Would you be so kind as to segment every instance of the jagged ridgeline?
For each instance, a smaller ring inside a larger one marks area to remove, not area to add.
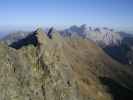
[[[43,29],[39,28],[35,31],[36,32],[31,33],[27,36],[26,37],[26,38],[21,39],[10,44],[9,46],[13,47],[14,48],[18,49],[24,46],[31,44],[35,46],[37,46],[38,42],[38,39],[36,35],[39,33],[43,34]],[[52,32],[53,28],[50,28],[49,33],[48,31],[47,35],[51,40],[52,36]]]
[[[79,37],[75,37],[69,38],[70,37],[63,38],[57,32],[52,32],[53,28],[50,29],[48,33],[44,33],[44,31],[40,28],[25,38],[13,43],[9,46],[5,45],[4,43],[0,43],[0,100],[129,100],[133,99],[133,75],[132,71],[128,66],[124,66],[115,61],[108,56],[98,47],[93,43],[85,39]]]

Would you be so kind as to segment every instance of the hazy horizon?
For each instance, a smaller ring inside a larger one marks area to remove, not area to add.
[[[132,14],[133,8],[133,0],[57,0],[7,0],[1,0],[0,3],[0,10],[1,14],[0,19],[0,31],[17,30],[22,29],[31,29],[38,26],[44,27],[44,26],[67,27],[73,25],[77,25],[86,24],[90,26],[103,27],[107,27],[115,29],[127,31],[132,31],[133,33],[133,20],[132,22],[133,16],[133,12]]]

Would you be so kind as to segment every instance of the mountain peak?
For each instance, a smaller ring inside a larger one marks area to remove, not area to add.
[[[42,28],[38,28],[34,33],[36,37],[38,44],[43,44],[45,40],[46,42],[46,39],[48,39],[47,35],[43,30]]]
[[[47,43],[47,41],[49,38],[42,28],[38,28],[33,32],[29,34],[29,35],[24,38],[14,42],[10,45],[12,47],[18,49],[24,46],[31,44],[35,46],[37,46],[39,44],[44,44],[46,41]]]

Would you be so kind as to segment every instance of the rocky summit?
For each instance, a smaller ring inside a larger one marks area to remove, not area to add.
[[[94,43],[80,37],[62,37],[58,34],[60,33],[52,32],[50,29],[49,34],[45,33],[40,27],[36,31],[22,39],[13,43],[9,46],[3,43],[0,43],[0,100],[129,100],[133,99],[133,75],[132,70],[129,66],[124,66],[111,58],[100,48]]]

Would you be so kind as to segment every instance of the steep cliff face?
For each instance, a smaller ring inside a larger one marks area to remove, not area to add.
[[[129,91],[132,91],[132,74],[130,69],[123,69],[123,66],[114,61],[110,58],[99,48],[94,44],[84,39],[78,38],[62,38],[58,33],[54,33],[50,39],[45,32],[43,33],[42,29],[37,29],[31,36],[36,37],[31,39],[37,39],[34,41],[28,41],[28,43],[24,42],[26,44],[19,46],[16,50],[1,43],[0,46],[0,100],[111,100],[116,97],[109,91],[109,87],[108,87],[102,83],[104,82],[100,80],[106,78],[117,82],[120,86],[125,88]],[[132,97],[128,94],[124,96]],[[123,95],[118,94],[118,96],[122,96]],[[124,100],[123,98],[119,100]]]

